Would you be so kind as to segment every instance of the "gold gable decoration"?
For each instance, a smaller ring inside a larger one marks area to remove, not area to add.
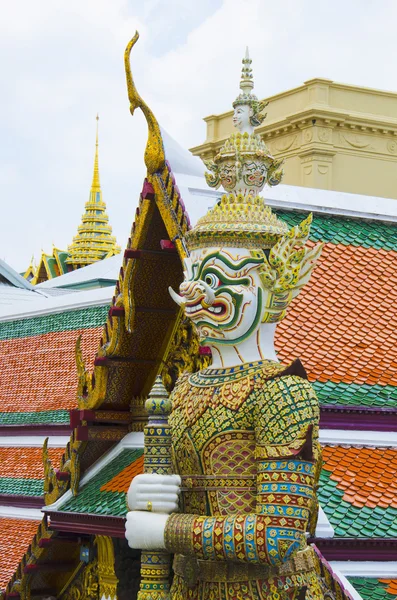
[[[144,182],[129,241],[125,250],[118,280],[92,372],[84,364],[80,338],[76,342],[75,353],[78,381],[76,406],[80,409],[98,410],[102,407],[131,413],[130,431],[142,431],[147,418],[144,403],[157,375],[161,373],[168,391],[172,390],[176,380],[183,371],[194,371],[208,363],[209,357],[199,355],[198,338],[190,323],[182,318],[182,313],[168,294],[168,285],[178,287],[183,278],[183,260],[187,252],[184,239],[190,225],[169,166],[166,162],[160,130],[154,115],[136,91],[129,63],[129,53],[139,37],[137,33],[126,48],[125,55],[128,92],[132,114],[137,107],[141,108],[147,119],[149,132],[146,153],[147,176]],[[58,470],[70,474],[69,482],[57,481],[55,469],[45,448],[44,454],[48,503],[53,502],[70,489],[76,495],[81,474],[100,456],[111,440],[97,436],[88,442],[79,440],[78,432],[75,428]],[[171,249],[162,250],[160,243],[165,240]],[[90,429],[95,434],[95,426]]]

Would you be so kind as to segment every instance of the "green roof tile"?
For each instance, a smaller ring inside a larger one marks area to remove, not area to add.
[[[56,314],[50,314],[39,317],[23,319],[0,323],[0,340],[33,336],[54,332],[97,327],[105,323],[108,313],[109,307],[107,306],[92,307],[76,310],[68,311]]]
[[[51,410],[53,411],[30,412],[0,413],[0,421],[1,425],[14,425],[27,424],[31,425],[35,424],[69,424],[70,419],[68,410]]]
[[[43,496],[44,491],[43,488],[43,480],[31,479],[27,479],[6,477],[2,477],[0,480],[0,494],[14,495],[29,496]]]
[[[123,492],[99,491],[101,487],[110,480],[144,454],[142,449],[126,449],[119,454],[97,474],[80,489],[77,496],[73,497],[60,507],[60,511],[65,512],[105,515],[112,516],[125,516],[127,512],[126,499],[126,494]]]
[[[358,246],[389,250],[397,250],[397,224],[385,223],[378,221],[359,220],[329,215],[315,214],[311,228],[310,239],[314,241],[323,241],[338,244]],[[276,210],[275,213],[291,227],[300,223],[308,214],[281,210]]]
[[[361,596],[362,596],[363,600],[395,600],[395,595],[387,592],[387,584],[381,582],[377,579],[372,578],[352,577],[347,577],[349,581]]]
[[[58,252],[58,258],[62,268],[62,274],[64,274],[68,272],[68,270],[66,260],[69,256],[69,253],[65,251],[62,251]]]
[[[389,408],[397,408],[397,387],[389,385],[379,385],[335,383],[330,381],[324,383],[316,381],[312,383],[321,404],[343,405],[350,406],[367,406]]]
[[[47,265],[52,277],[54,278],[58,276],[59,274],[57,271],[57,264],[55,258],[51,257],[45,258]]]
[[[318,495],[320,504],[334,529],[336,537],[351,537],[364,538],[369,537],[376,538],[395,537],[397,534],[397,510],[391,507],[385,508],[377,507],[373,509],[367,509],[369,507],[359,508],[342,499],[345,493],[337,488],[337,483],[330,479],[331,472],[323,470],[321,474]],[[334,503],[337,502],[336,508]]]

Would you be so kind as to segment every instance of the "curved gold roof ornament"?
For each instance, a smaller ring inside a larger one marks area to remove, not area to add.
[[[125,67],[128,95],[130,103],[130,112],[133,115],[136,108],[140,108],[144,114],[148,125],[148,138],[144,156],[145,163],[149,174],[153,174],[163,169],[165,164],[165,153],[160,128],[158,123],[153,113],[138,93],[133,80],[130,63],[130,54],[133,47],[140,37],[137,31],[127,46],[124,55]]]

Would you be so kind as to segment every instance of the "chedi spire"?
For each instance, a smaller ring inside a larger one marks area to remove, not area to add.
[[[96,142],[92,183],[88,202],[85,205],[85,212],[82,218],[82,223],[78,228],[78,232],[68,249],[69,256],[66,262],[75,269],[91,264],[97,261],[114,255],[120,253],[120,247],[116,244],[116,239],[112,234],[112,229],[108,222],[108,216],[106,212],[106,205],[102,198],[102,191],[100,185],[98,155],[98,128],[99,116],[97,116]]]

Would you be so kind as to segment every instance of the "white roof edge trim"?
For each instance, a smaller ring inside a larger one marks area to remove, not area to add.
[[[353,430],[325,429],[320,429],[319,439],[322,444],[346,446],[372,446],[380,448],[397,447],[397,432],[360,431]]]
[[[335,534],[334,528],[332,526],[328,518],[320,505],[319,507],[319,511],[317,524],[315,532],[315,538],[322,538],[326,539],[333,538]]]
[[[397,223],[397,216],[389,215],[385,215],[378,213],[369,213],[365,212],[318,205],[312,204],[298,203],[280,200],[266,199],[266,204],[273,208],[286,209],[286,210],[291,209],[301,212],[311,212],[319,214],[347,217],[357,219]]]
[[[49,438],[48,447],[57,448],[65,448],[70,439],[70,436],[53,436],[48,436],[0,436],[0,447],[42,447],[44,442],[47,437]]]
[[[337,570],[345,576],[355,577],[378,578],[397,578],[397,561],[330,561],[330,564],[333,570]]]
[[[285,184],[281,184],[273,188],[265,187],[263,194],[266,204],[274,208],[331,215],[357,219],[397,223],[397,203],[395,199],[313,188]],[[204,178],[181,173],[174,172],[176,182],[182,193],[182,197],[187,205],[188,210],[191,209],[188,196],[200,196],[204,198],[220,198],[223,192],[209,189]],[[203,216],[208,208],[204,203],[202,207],[197,206],[193,212]]]
[[[37,520],[41,521],[43,517],[42,509],[28,508],[19,508],[11,506],[4,506],[0,505],[0,518],[12,518],[28,520]]]
[[[34,286],[7,263],[4,260],[0,259],[0,274],[3,275],[8,282],[15,287],[22,289],[25,289],[31,291],[35,291]]]
[[[79,488],[87,483],[109,463],[121,453],[124,449],[135,449],[144,448],[144,434],[141,432],[131,432],[125,436],[122,440],[103,457],[100,457],[87,471],[82,478],[79,484]],[[43,512],[52,511],[59,511],[63,504],[65,504],[72,496],[71,490],[69,490],[54,503],[43,507]]]
[[[88,292],[77,292],[60,296],[51,297],[32,308],[30,302],[28,311],[26,306],[6,307],[9,312],[0,313],[0,322],[20,320],[30,318],[52,314],[57,314],[89,307],[110,305],[114,292],[113,286],[96,289]],[[16,308],[16,313],[10,311]]]

